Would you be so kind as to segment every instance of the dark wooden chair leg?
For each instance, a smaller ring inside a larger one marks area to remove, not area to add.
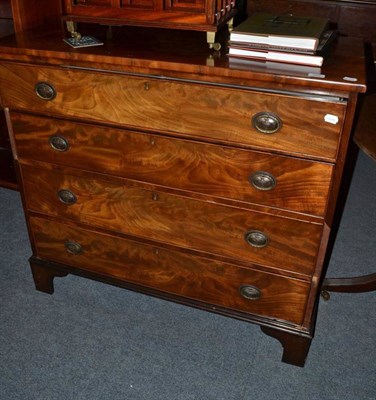
[[[312,338],[297,335],[277,330],[274,328],[272,328],[261,326],[262,331],[269,336],[273,337],[279,341],[282,345],[284,350],[283,352],[282,361],[286,363],[301,367],[304,367],[305,363],[309,350]]]
[[[48,267],[38,263],[35,260],[31,259],[29,260],[36,289],[49,294],[53,294],[54,291],[53,280],[56,277],[62,277],[67,276],[68,272],[63,271]]]

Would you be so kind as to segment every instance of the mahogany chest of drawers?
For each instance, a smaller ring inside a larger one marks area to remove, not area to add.
[[[33,251],[30,261],[37,289],[52,294],[54,277],[73,273],[258,324],[264,332],[279,339],[284,347],[283,361],[303,366],[313,336],[315,317],[327,246],[358,92],[365,90],[360,55],[352,56],[352,83],[340,78],[342,71],[329,64],[326,78],[300,77],[229,68],[225,57],[214,60],[215,64],[163,61],[151,53],[149,59],[117,57],[103,53],[51,51],[29,38],[27,45],[1,44],[0,93],[10,129]]]

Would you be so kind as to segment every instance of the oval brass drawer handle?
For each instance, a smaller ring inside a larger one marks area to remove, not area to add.
[[[265,134],[272,134],[277,132],[281,129],[282,125],[282,121],[277,114],[269,112],[259,112],[252,117],[252,126],[258,131]]]
[[[72,241],[68,241],[64,243],[64,245],[66,250],[69,254],[76,255],[83,253],[83,249],[81,245],[79,243]]]
[[[38,97],[44,100],[49,101],[53,100],[56,97],[57,93],[54,87],[50,83],[44,82],[39,82],[36,84],[34,89]]]
[[[256,230],[251,230],[246,233],[244,237],[247,243],[253,247],[262,248],[267,246],[269,242],[269,239],[267,235],[260,231]]]
[[[66,189],[60,189],[57,194],[58,198],[63,204],[68,205],[72,205],[76,203],[77,199],[76,195],[71,191]]]
[[[257,171],[252,174],[249,179],[250,182],[256,189],[264,191],[272,190],[276,185],[276,180],[273,175],[267,172],[261,171]]]
[[[64,137],[60,135],[54,135],[49,138],[49,143],[51,147],[55,150],[60,152],[64,152],[68,150],[69,148],[69,144],[68,140]]]
[[[241,295],[241,296],[248,300],[257,300],[261,298],[261,290],[256,287],[252,285],[244,285],[239,288],[239,291]]]

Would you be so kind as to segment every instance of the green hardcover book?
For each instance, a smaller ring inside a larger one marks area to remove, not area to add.
[[[321,36],[328,28],[329,20],[324,18],[311,17],[307,16],[298,16],[286,14],[278,15],[267,13],[255,13],[235,28],[233,30],[230,35],[230,42],[241,42],[249,44],[255,43],[267,46],[277,46],[301,49],[316,50]]]

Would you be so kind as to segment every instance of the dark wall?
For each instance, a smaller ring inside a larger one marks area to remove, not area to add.
[[[10,0],[0,0],[0,18],[12,18],[11,4]]]

